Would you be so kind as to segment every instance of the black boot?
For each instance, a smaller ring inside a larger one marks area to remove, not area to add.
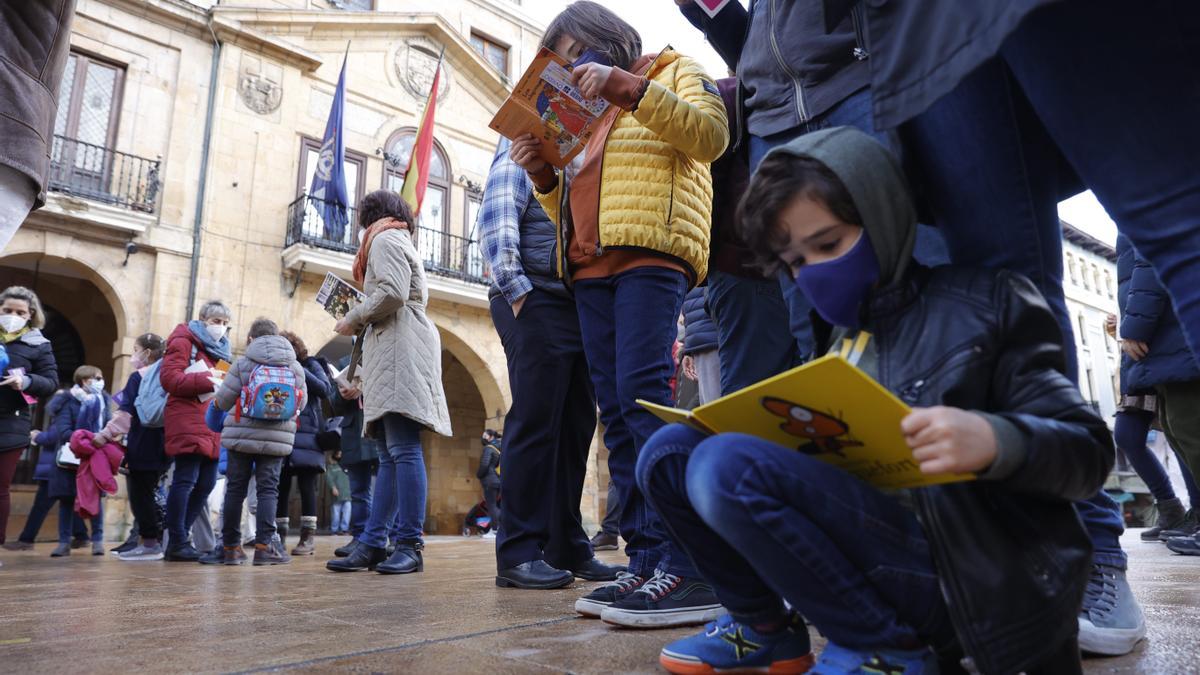
[[[346,558],[338,558],[327,562],[326,566],[330,571],[341,572],[355,572],[365,570],[375,570],[378,565],[388,559],[384,548],[374,547],[360,542]]]
[[[378,566],[376,571],[382,574],[407,574],[423,571],[423,543],[418,540],[398,541],[394,552],[386,561]]]
[[[1154,526],[1143,531],[1140,536],[1142,540],[1155,542],[1159,541],[1161,533],[1166,530],[1177,530],[1183,528],[1187,523],[1187,513],[1178,497],[1168,500],[1163,500],[1156,503],[1157,511],[1157,520]]]
[[[337,558],[344,558],[350,555],[357,546],[358,544],[357,539],[352,539],[350,542],[343,546],[335,549],[334,553]]]

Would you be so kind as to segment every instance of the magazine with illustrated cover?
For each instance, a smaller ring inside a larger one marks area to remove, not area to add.
[[[337,320],[344,318],[351,310],[365,299],[364,294],[342,279],[331,273],[327,273],[324,281],[316,297],[316,302],[324,307],[327,313]]]
[[[587,99],[571,82],[571,63],[548,48],[542,48],[488,126],[511,140],[528,133],[542,139],[542,158],[556,167],[563,168],[584,149],[596,127],[596,123],[608,109],[610,104],[601,98]]]

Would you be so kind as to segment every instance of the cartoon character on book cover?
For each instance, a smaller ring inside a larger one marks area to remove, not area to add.
[[[809,455],[828,453],[844,457],[843,449],[863,446],[861,442],[842,438],[849,433],[849,425],[840,419],[796,403],[773,397],[764,397],[762,401],[763,408],[773,415],[785,419],[779,428],[789,435],[807,441],[798,446],[797,450]]]

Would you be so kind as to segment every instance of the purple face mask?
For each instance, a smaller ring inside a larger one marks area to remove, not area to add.
[[[860,308],[868,293],[879,278],[880,268],[874,249],[867,232],[863,230],[858,241],[850,250],[834,260],[801,266],[794,281],[823,319],[836,326],[854,328],[859,326]]]
[[[606,66],[613,66],[611,60],[603,54],[591,49],[586,49],[571,65],[572,69],[577,68],[588,63],[597,63]]]

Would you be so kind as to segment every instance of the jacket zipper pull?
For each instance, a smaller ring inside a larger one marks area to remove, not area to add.
[[[920,392],[925,385],[925,380],[918,380],[905,389],[901,393],[901,397],[911,402],[915,402],[919,397]]]
[[[601,257],[604,253],[604,248],[602,244],[598,243],[597,244],[594,250],[594,257]]]
[[[868,59],[870,54],[867,50],[861,47],[855,47],[852,52],[853,55],[856,60],[863,61]]]

